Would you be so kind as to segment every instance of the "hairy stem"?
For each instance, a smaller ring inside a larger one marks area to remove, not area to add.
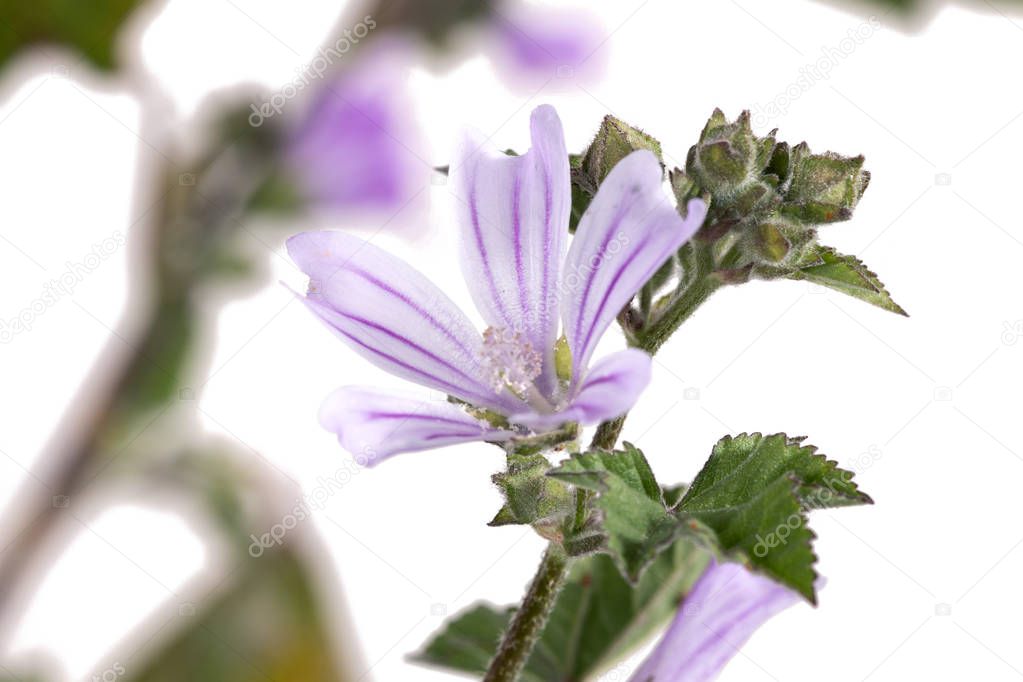
[[[568,559],[560,547],[551,543],[546,551],[527,593],[504,634],[497,652],[484,678],[484,682],[513,682],[517,680],[543,630],[567,575]]]
[[[591,449],[595,449],[610,450],[614,448],[617,442],[624,424],[627,415],[623,415],[614,419],[603,422],[599,425],[595,433],[591,442]]]
[[[684,289],[668,307],[658,321],[649,328],[642,331],[637,338],[636,347],[646,351],[652,355],[656,353],[664,343],[716,290],[722,286],[721,281],[711,275],[706,275],[697,279]]]

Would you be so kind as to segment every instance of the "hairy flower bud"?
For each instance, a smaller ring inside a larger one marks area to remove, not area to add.
[[[613,116],[606,115],[596,136],[582,160],[581,169],[596,188],[618,162],[636,150],[645,149],[654,153],[660,161],[662,157],[661,146],[659,142],[639,129],[629,125]]]

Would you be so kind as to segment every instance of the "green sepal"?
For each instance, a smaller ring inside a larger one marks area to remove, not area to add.
[[[671,188],[676,200],[677,205],[680,212],[684,218],[687,205],[690,200],[696,198],[701,198],[710,205],[711,197],[709,193],[702,192],[698,185],[693,178],[686,174],[684,170],[677,167],[669,171],[668,175]]]
[[[789,253],[792,246],[780,226],[769,223],[761,223],[756,229],[754,236],[755,243],[760,256],[765,259],[772,262],[781,262]]]
[[[547,476],[551,466],[544,454],[513,454],[508,455],[506,471],[492,476],[493,481],[501,491],[506,502],[490,522],[490,526],[515,525],[533,525],[542,536],[550,537],[560,525],[561,518],[571,510],[572,496],[567,487],[558,481]]]

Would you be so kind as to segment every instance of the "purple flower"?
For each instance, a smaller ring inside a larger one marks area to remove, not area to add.
[[[413,109],[406,93],[409,68],[409,50],[395,39],[370,47],[350,66],[326,82],[320,84],[294,130],[286,152],[286,162],[304,199],[318,207],[346,211],[394,211],[418,194],[429,182],[430,166],[416,150],[420,145],[420,135],[411,113]]]
[[[717,563],[712,561],[686,597],[677,615],[660,642],[631,678],[629,682],[707,682],[716,678],[727,663],[760,626],[772,617],[800,600],[798,593],[736,563]]]
[[[555,84],[560,79],[594,80],[605,69],[605,54],[601,49],[606,41],[606,34],[592,14],[583,10],[538,8],[522,3],[507,3],[494,10],[492,22],[494,57],[501,74],[516,84],[535,88],[540,80]]]
[[[465,406],[441,400],[430,402],[362,387],[342,387],[327,400],[320,419],[348,450],[372,463],[393,454],[470,441],[499,441],[548,430],[566,422],[595,423],[627,412],[650,380],[651,357],[630,348],[590,362],[598,341],[624,306],[665,260],[698,229],[707,210],[701,201],[692,201],[683,220],[662,190],[662,171],[654,154],[639,150],[622,160],[607,177],[583,218],[570,248],[567,243],[571,201],[568,155],[559,118],[552,107],[542,105],[531,114],[532,150],[521,156],[508,156],[468,135],[452,165],[450,184],[457,199],[465,280],[488,329],[481,335],[466,316],[435,284],[404,262],[356,238],[339,232],[307,232],[288,239],[288,252],[311,280],[305,303],[356,352],[390,373],[464,401]],[[509,425],[497,427],[480,418],[484,409],[503,416]]]

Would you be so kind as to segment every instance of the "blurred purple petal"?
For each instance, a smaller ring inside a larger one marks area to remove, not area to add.
[[[520,156],[508,156],[480,137],[468,136],[451,169],[451,182],[462,235],[464,275],[477,307],[490,327],[521,332],[534,350],[540,353],[543,361],[542,390],[550,390],[554,385],[553,351],[558,329],[558,289],[561,264],[564,256],[571,200],[568,155],[560,120],[554,108],[544,105],[534,109],[531,119],[532,149]]]
[[[398,393],[367,387],[348,386],[336,390],[325,401],[320,411],[320,421],[324,428],[336,434],[342,446],[354,456],[360,465],[372,466],[395,454],[423,450],[461,443],[488,440],[503,440],[511,437],[511,433],[493,428],[469,415],[459,406],[442,400],[426,401]]]
[[[306,86],[318,89],[293,133],[286,159],[301,192],[315,204],[336,210],[357,211],[396,211],[428,185],[431,170],[421,151],[421,137],[414,120],[414,110],[406,92],[409,69],[402,48],[388,41],[369,48],[337,75],[329,75]]]
[[[605,179],[581,220],[567,257],[563,273],[562,314],[566,334],[573,357],[573,377],[582,377],[597,342],[622,309],[641,287],[672,254],[698,230],[706,213],[705,203],[698,200],[690,201],[687,218],[680,217],[673,203],[663,192],[661,167],[656,157],[649,151],[641,150],[632,153],[617,164]]]
[[[603,49],[607,36],[606,32],[592,13],[584,9],[562,9],[534,7],[526,3],[518,2],[500,5],[492,18],[498,70],[512,85],[536,87],[539,83],[574,83],[580,80],[586,82],[594,80],[605,70],[606,57]]]
[[[478,357],[482,337],[461,310],[438,288],[423,275],[399,259],[358,238],[341,232],[324,231],[302,233],[290,238],[287,243],[289,254],[311,281],[305,303],[338,334],[353,350],[383,369],[403,378],[483,406],[505,411],[513,402],[511,397],[496,394],[481,369]]]
[[[631,678],[629,682],[708,682],[717,678],[723,668],[760,626],[776,614],[800,601],[799,594],[762,575],[749,571],[740,564],[711,562],[685,599],[672,624],[650,655]]]

